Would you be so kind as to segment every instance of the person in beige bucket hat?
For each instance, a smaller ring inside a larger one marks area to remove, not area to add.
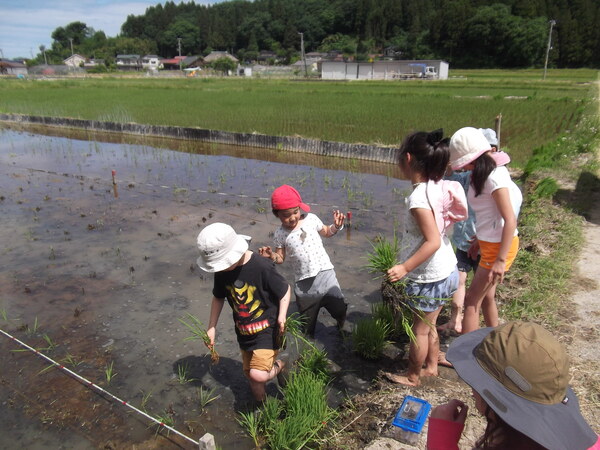
[[[248,236],[237,234],[231,226],[223,223],[214,223],[205,227],[197,236],[197,245],[201,256],[196,260],[200,268],[214,275],[210,316],[207,332],[210,342],[207,346],[212,350],[215,344],[216,328],[225,300],[231,306],[238,343],[241,349],[243,370],[250,383],[252,393],[256,401],[263,401],[266,396],[265,384],[276,377],[283,383],[282,373],[285,363],[277,358],[280,340],[285,330],[286,317],[291,295],[290,286],[275,268],[274,264],[248,249]]]
[[[496,328],[483,328],[459,337],[451,344],[446,357],[454,366],[458,374],[472,389],[476,407],[487,420],[486,432],[476,443],[476,449],[532,449],[573,450],[600,449],[600,442],[597,435],[581,415],[578,400],[569,383],[569,361],[564,347],[546,330],[537,324],[517,321],[507,323]],[[456,399],[433,409],[429,422],[427,446],[428,450],[443,450],[458,449],[458,444],[467,414],[467,407],[462,401]]]

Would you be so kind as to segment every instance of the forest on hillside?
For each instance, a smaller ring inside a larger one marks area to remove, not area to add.
[[[176,4],[173,0],[147,8],[144,15],[130,15],[122,25],[120,36],[110,38],[79,21],[57,29],[52,33],[53,43],[47,53],[50,57],[63,58],[70,55],[70,38],[74,43],[77,52],[88,57],[102,58],[109,62],[118,54],[157,54],[163,57],[181,55],[205,55],[212,50],[227,50],[243,61],[255,60],[261,50],[274,51],[281,60],[289,63],[298,58],[302,35],[306,52],[317,51],[338,51],[348,58],[365,60],[390,48],[402,59],[444,59],[456,68],[515,68],[540,66],[544,64],[550,36],[552,44],[549,54],[549,67],[600,67],[600,2],[593,0],[256,0],[233,0],[209,5],[198,5],[193,2]]]

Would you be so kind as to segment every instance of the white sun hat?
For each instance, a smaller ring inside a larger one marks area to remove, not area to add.
[[[449,146],[450,154],[450,165],[453,170],[457,170],[472,162],[484,153],[492,150],[490,144],[480,129],[469,127],[464,127],[455,132],[451,138]]]
[[[237,234],[231,226],[223,223],[213,223],[204,228],[199,234],[197,238],[197,245],[200,251],[200,256],[197,260],[198,267],[207,272],[217,272],[225,270],[238,262],[241,258],[248,248],[248,242],[252,239],[248,236]]]

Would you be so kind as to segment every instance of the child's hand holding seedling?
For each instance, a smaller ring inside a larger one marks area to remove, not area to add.
[[[216,331],[214,327],[212,327],[207,331],[204,327],[203,323],[193,315],[188,313],[187,316],[190,322],[186,322],[183,318],[178,320],[187,327],[191,331],[192,335],[184,339],[187,340],[192,340],[201,339],[210,351],[212,364],[216,364],[219,360],[219,355],[214,348],[215,335]]]

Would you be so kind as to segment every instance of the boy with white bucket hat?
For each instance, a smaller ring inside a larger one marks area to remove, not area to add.
[[[197,244],[201,254],[196,263],[203,271],[214,273],[213,296],[207,333],[210,340],[210,347],[214,346],[217,322],[226,299],[232,309],[238,343],[241,349],[244,373],[249,380],[252,393],[256,401],[263,401],[266,395],[265,384],[280,374],[284,366],[283,361],[275,359],[278,353],[278,337],[284,333],[287,312],[291,294],[290,286],[277,271],[273,263],[248,250],[248,236],[237,234],[231,226],[223,223],[213,223],[204,228],[197,237]]]
[[[454,366],[458,374],[472,389],[476,407],[487,420],[486,431],[474,446],[478,449],[501,449],[600,450],[600,442],[597,435],[582,417],[576,395],[568,384],[570,378],[568,357],[563,347],[550,333],[537,324],[525,322],[509,322],[496,328],[482,328],[459,337],[451,344],[446,356]],[[457,450],[459,441],[467,414],[467,406],[459,400],[454,399],[433,409],[429,422],[427,446],[428,450]]]

